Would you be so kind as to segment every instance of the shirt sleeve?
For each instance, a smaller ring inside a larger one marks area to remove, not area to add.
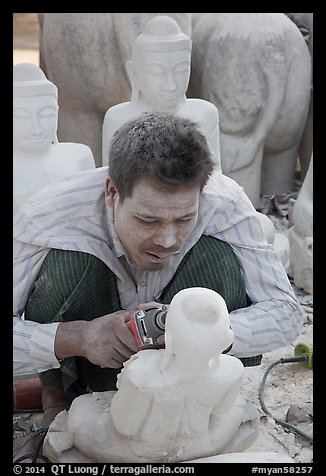
[[[13,369],[14,375],[20,375],[40,372],[54,368],[58,368],[60,366],[59,362],[55,356],[54,349],[54,342],[57,329],[59,323],[41,324],[30,321],[26,321],[14,315],[13,328]]]
[[[249,307],[235,310],[230,313],[230,323],[235,336],[231,354],[237,357],[248,357],[264,353],[289,344],[299,335],[304,319],[304,313],[294,293],[290,282],[279,257],[264,235],[258,212],[254,208],[247,196],[243,191],[232,201],[232,205],[220,212],[218,220],[210,224],[210,234],[230,244],[237,256],[244,279],[247,295],[252,303]]]
[[[47,250],[40,247],[34,246],[19,242],[14,240],[13,279],[13,367],[14,375],[38,372],[60,367],[54,352],[54,345],[56,333],[59,323],[41,324],[31,321],[24,320],[24,309],[33,284],[40,268],[47,254]]]

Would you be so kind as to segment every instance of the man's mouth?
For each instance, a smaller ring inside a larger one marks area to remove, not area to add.
[[[146,254],[153,259],[159,261],[163,261],[170,257],[171,255],[171,253],[167,254],[168,255],[159,254],[148,251],[146,251]]]

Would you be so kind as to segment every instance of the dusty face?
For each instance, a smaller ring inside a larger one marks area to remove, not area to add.
[[[190,74],[190,65],[191,55],[189,51],[184,49],[177,51],[169,51],[165,52],[159,51],[144,51],[138,55],[135,67],[137,84],[140,92],[151,106],[162,111],[168,111],[176,107],[180,101],[184,99],[186,91],[188,86]]]
[[[56,137],[57,126],[58,108],[56,98],[51,95],[42,95],[44,96],[20,97],[14,97],[13,102],[13,139],[14,149],[27,153],[36,153],[45,152]]]
[[[178,251],[183,243],[193,230],[197,222],[200,190],[199,186],[191,189],[183,187],[172,193],[159,188],[150,179],[141,179],[136,182],[132,196],[127,198],[121,203],[118,193],[112,181],[107,179],[107,205],[113,208],[114,220],[116,231],[126,250],[128,256],[135,265],[146,270],[156,270],[164,267],[173,253]]]

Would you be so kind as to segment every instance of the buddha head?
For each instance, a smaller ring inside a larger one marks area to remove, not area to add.
[[[165,371],[173,359],[178,366],[178,361],[186,362],[190,369],[205,368],[213,362],[217,363],[219,356],[233,343],[234,335],[230,327],[229,315],[225,301],[221,295],[215,291],[207,288],[198,287],[184,288],[174,296],[171,302],[165,322],[165,345],[164,356],[161,363],[161,371]]]
[[[175,20],[166,16],[156,16],[147,22],[143,33],[138,36],[134,44],[132,57],[132,61],[128,61],[126,65],[132,88],[132,101],[136,101],[141,97],[151,109],[163,112],[173,112],[180,102],[185,100],[185,95],[189,83],[191,63],[191,39],[183,33]]]
[[[14,66],[13,71],[13,143],[14,151],[25,154],[36,154],[43,153],[49,148],[52,143],[57,143],[58,109],[58,94],[57,87],[51,82],[46,77],[42,70],[37,65],[26,63],[22,63]]]

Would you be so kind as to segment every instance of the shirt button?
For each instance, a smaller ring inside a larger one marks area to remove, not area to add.
[[[143,281],[139,281],[141,282],[139,283],[141,287],[145,287],[145,280],[141,280]]]

